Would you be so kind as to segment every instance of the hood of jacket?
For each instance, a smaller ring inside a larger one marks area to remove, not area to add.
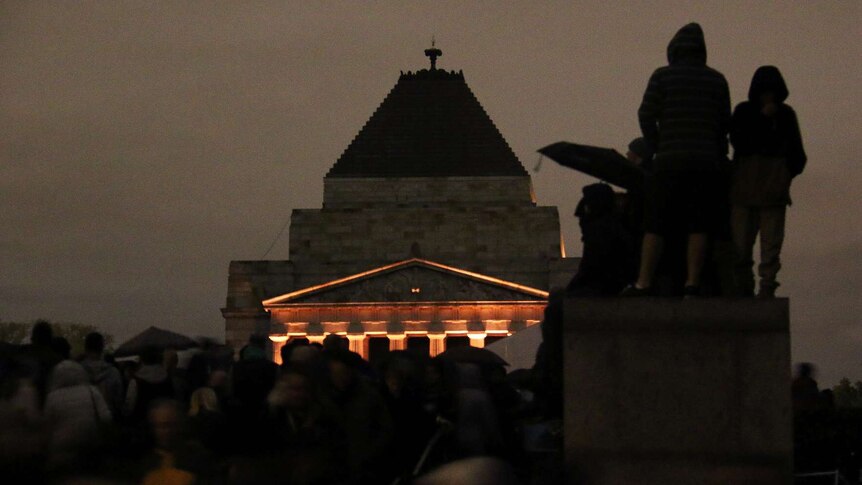
[[[759,99],[762,94],[770,91],[774,93],[777,102],[781,103],[785,101],[789,94],[786,84],[780,71],[774,66],[760,66],[754,74],[751,83],[748,95],[748,99],[752,102],[759,102]]]
[[[89,384],[89,377],[83,366],[77,362],[70,360],[64,360],[57,364],[52,371],[48,389],[52,391],[63,388]]]
[[[696,23],[689,23],[680,29],[671,40],[667,48],[667,53],[668,63],[671,65],[682,63],[688,63],[705,64],[707,59],[707,55],[703,31],[700,25]]]

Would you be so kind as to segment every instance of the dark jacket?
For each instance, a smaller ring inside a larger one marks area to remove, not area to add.
[[[86,357],[79,362],[87,372],[91,383],[98,388],[106,402],[113,416],[118,416],[121,414],[123,405],[123,385],[122,378],[117,368],[100,358],[92,358]]]
[[[680,29],[668,45],[667,53],[669,65],[658,69],[651,76],[638,113],[640,126],[650,151],[655,152],[654,165],[655,170],[714,170],[725,160],[728,150],[727,135],[730,123],[730,99],[728,85],[722,74],[706,65],[706,50],[702,28],[697,23],[691,23]]]
[[[749,207],[775,207],[791,204],[790,189],[792,178],[801,173],[807,160],[803,147],[795,113],[784,101],[789,93],[779,70],[772,66],[762,66],[755,72],[749,92],[749,100],[738,105],[734,112],[731,133],[731,141],[734,147],[734,170],[730,198],[732,204]],[[775,113],[770,116],[763,114],[760,98],[766,92],[773,93],[777,105]]]
[[[754,155],[785,158],[791,177],[800,174],[804,169],[807,159],[802,142],[796,114],[790,106],[784,103],[789,94],[786,84],[779,70],[773,66],[761,66],[755,73],[752,80],[747,101],[740,103],[734,110],[731,129],[731,142],[734,148],[734,160],[738,162],[743,157]],[[776,114],[770,117],[761,113],[760,97],[767,92],[774,93],[778,107]]]
[[[634,276],[635,268],[632,238],[623,225],[615,207],[615,194],[607,184],[592,184],[583,188],[583,196],[576,211],[582,233],[583,253],[578,272],[567,287],[567,292],[580,296],[616,296]]]

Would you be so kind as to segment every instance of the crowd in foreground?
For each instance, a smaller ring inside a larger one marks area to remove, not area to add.
[[[47,322],[34,326],[30,345],[0,347],[0,475],[5,483],[39,483],[81,478],[88,482],[163,484],[214,483],[368,484],[403,483],[560,483],[559,441],[527,446],[537,429],[557,438],[562,407],[561,294],[552,294],[543,323],[543,340],[533,372],[519,383],[498,364],[460,362],[396,351],[375,367],[344,347],[340,338],[330,335],[322,346],[301,341],[283,347],[280,367],[268,358],[266,336],[254,335],[236,357],[222,346],[206,346],[180,370],[176,353],[157,348],[144,349],[135,364],[113,362],[104,356],[104,340],[100,334],[87,335],[84,356],[71,356],[69,343],[54,337]],[[789,94],[779,71],[770,65],[757,70],[747,100],[731,116],[729,90],[724,76],[706,65],[706,47],[700,25],[690,23],[678,32],[668,47],[668,66],[654,71],[639,111],[643,149],[637,159],[651,172],[641,194],[643,226],[626,232],[616,219],[613,193],[607,186],[592,187],[579,209],[585,252],[579,272],[567,290],[574,295],[662,296],[662,258],[669,253],[680,258],[677,293],[690,297],[709,295],[755,296],[752,250],[760,234],[759,297],[774,298],[791,180],[803,171],[806,160],[795,112],[784,102]],[[797,454],[824,451],[838,438],[817,433],[838,429],[833,412],[820,405],[797,410]],[[709,264],[722,242],[731,246],[729,263],[712,265],[735,273],[711,291],[707,283]],[[852,444],[811,459],[812,468],[860,446],[854,437]],[[795,382],[794,397],[810,395],[810,381]],[[728,133],[734,148],[734,163],[728,167]]]
[[[75,478],[104,480],[108,483],[180,484],[191,483],[273,483],[318,484],[433,483],[433,471],[462,463],[497,483],[537,476],[538,459],[554,459],[551,453],[532,453],[524,444],[524,431],[533,423],[546,420],[545,406],[524,388],[534,387],[526,381],[514,386],[501,365],[452,361],[406,352],[392,352],[374,367],[344,346],[343,339],[331,334],[322,345],[299,341],[284,346],[279,366],[268,357],[265,338],[253,335],[237,357],[222,345],[208,344],[195,353],[182,370],[177,365],[177,353],[152,347],[141,353],[139,361],[114,362],[104,356],[104,339],[97,332],[86,336],[84,356],[70,356],[68,342],[53,336],[48,322],[35,324],[29,346],[4,346],[0,358],[0,427],[0,474],[6,483],[58,482]]]
[[[506,374],[500,363],[459,361],[396,350],[374,366],[344,347],[341,337],[330,335],[321,346],[300,339],[281,348],[281,366],[270,360],[261,337],[253,336],[235,359],[230,349],[210,342],[194,353],[183,368],[177,367],[177,353],[148,347],[138,361],[116,362],[104,354],[104,340],[98,332],[87,335],[84,354],[70,359],[68,342],[52,336],[50,324],[41,321],[33,327],[30,345],[0,347],[0,475],[5,483],[102,483],[183,484],[198,483],[381,484],[488,483],[561,484],[562,480],[561,417],[563,412],[561,370],[552,364],[556,353],[546,341],[540,347],[535,368]],[[798,473],[838,470],[846,477],[857,477],[862,466],[862,412],[837,408],[830,390],[819,390],[811,365],[802,364],[791,386],[794,420],[794,466]],[[544,319],[556,318],[552,304]]]

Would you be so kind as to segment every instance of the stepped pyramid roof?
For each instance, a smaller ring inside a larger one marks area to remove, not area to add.
[[[402,73],[396,84],[328,173],[327,177],[345,178],[356,177],[419,177],[528,176],[527,172],[468,86],[461,72],[450,72],[433,68],[415,72]]]

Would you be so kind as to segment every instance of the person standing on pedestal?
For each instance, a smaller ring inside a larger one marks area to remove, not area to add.
[[[667,54],[669,64],[656,70],[651,76],[638,113],[639,123],[650,152],[656,153],[653,163],[654,182],[646,198],[645,230],[638,281],[623,292],[623,296],[644,296],[653,294],[654,277],[666,236],[680,229],[687,234],[687,273],[685,285],[685,296],[699,296],[702,272],[708,245],[708,235],[715,227],[717,200],[721,197],[715,183],[720,166],[726,162],[728,147],[727,135],[730,122],[730,99],[728,86],[724,75],[706,65],[706,50],[703,32],[698,24],[690,23],[679,30],[668,45]]]
[[[784,237],[786,207],[791,204],[790,187],[792,179],[802,172],[807,161],[795,112],[785,101],[789,93],[780,71],[775,66],[762,66],[754,73],[747,100],[739,104],[734,111],[731,129],[731,142],[734,148],[734,169],[730,199],[732,205],[731,222],[736,255],[734,268],[737,291],[740,296],[754,296],[753,247],[760,232],[761,260],[758,270],[760,281],[759,297],[772,298],[779,284],[776,279],[780,266],[780,254]]]
[[[568,284],[567,291],[570,295],[599,297],[606,296],[616,296],[631,279],[635,265],[631,237],[622,223],[615,201],[616,194],[608,184],[592,184],[583,188],[583,197],[577,207],[575,214],[578,218],[582,234],[583,253],[578,272]]]

